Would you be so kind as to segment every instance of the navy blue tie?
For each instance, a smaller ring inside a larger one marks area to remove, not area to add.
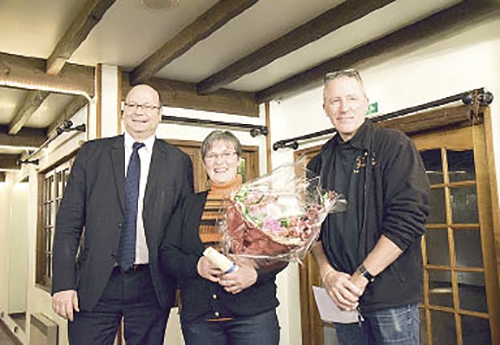
[[[123,225],[118,253],[118,262],[124,271],[125,271],[132,267],[135,261],[137,220],[139,191],[140,173],[140,158],[138,152],[139,149],[145,146],[144,143],[135,142],[133,145],[133,151],[130,157],[125,182],[125,208],[124,225]]]

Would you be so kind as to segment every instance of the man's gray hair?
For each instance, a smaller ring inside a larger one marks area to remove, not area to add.
[[[339,78],[344,77],[356,79],[357,81],[360,85],[366,98],[368,98],[365,90],[364,83],[359,73],[356,69],[344,69],[346,70],[341,70],[325,74],[324,79],[324,89],[325,89],[329,82],[330,82]]]

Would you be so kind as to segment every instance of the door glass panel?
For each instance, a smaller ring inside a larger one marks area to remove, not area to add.
[[[450,183],[451,182],[470,180],[475,180],[474,156],[472,150],[462,151],[454,151],[448,150],[447,153],[449,176]]]
[[[430,224],[440,223],[441,224],[446,223],[445,202],[445,195],[444,188],[432,188],[430,192],[430,202],[429,200],[430,211],[429,215],[427,219],[427,223]]]
[[[441,154],[441,149],[433,149],[431,150],[422,151],[420,152],[426,171],[427,175],[431,184],[436,184],[443,183],[443,174]]]
[[[456,333],[456,329],[454,315],[450,313],[438,311],[431,311],[431,322],[432,336],[433,344],[443,344],[452,345],[457,344]]]
[[[480,229],[479,228],[475,229],[454,229],[454,237],[456,257],[456,266],[461,267],[483,267]]]
[[[428,229],[425,235],[427,258],[427,264],[450,266],[449,254],[448,237],[446,229]]]
[[[467,223],[467,224],[479,222],[477,204],[477,195],[475,186],[469,186],[467,187],[463,187],[451,188],[452,219],[453,223]]]
[[[484,277],[483,273],[473,272],[457,272],[458,290],[461,309],[474,311],[487,313],[488,309],[486,299],[486,295]]]
[[[462,333],[463,343],[465,345],[491,345],[491,335],[489,323],[489,320],[470,316],[461,316]]]
[[[453,307],[453,300],[452,289],[451,276],[450,271],[436,270],[428,270],[429,284],[429,302],[434,305],[448,307]]]
[[[420,340],[420,344],[428,344],[427,334],[426,329],[426,316],[425,309],[421,308],[419,308],[419,316],[420,324],[419,322]]]

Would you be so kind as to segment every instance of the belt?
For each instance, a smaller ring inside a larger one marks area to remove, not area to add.
[[[149,268],[149,264],[133,264],[130,268],[125,271],[121,266],[117,264],[114,268],[119,270],[122,273],[134,273],[139,272],[145,269],[147,269]]]

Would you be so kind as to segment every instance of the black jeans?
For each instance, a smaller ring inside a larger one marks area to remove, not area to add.
[[[253,316],[245,317],[237,317],[231,320],[225,321],[207,321],[202,319],[191,322],[182,323],[182,327],[184,338],[186,345],[279,345],[280,329],[275,309],[273,310]]]

